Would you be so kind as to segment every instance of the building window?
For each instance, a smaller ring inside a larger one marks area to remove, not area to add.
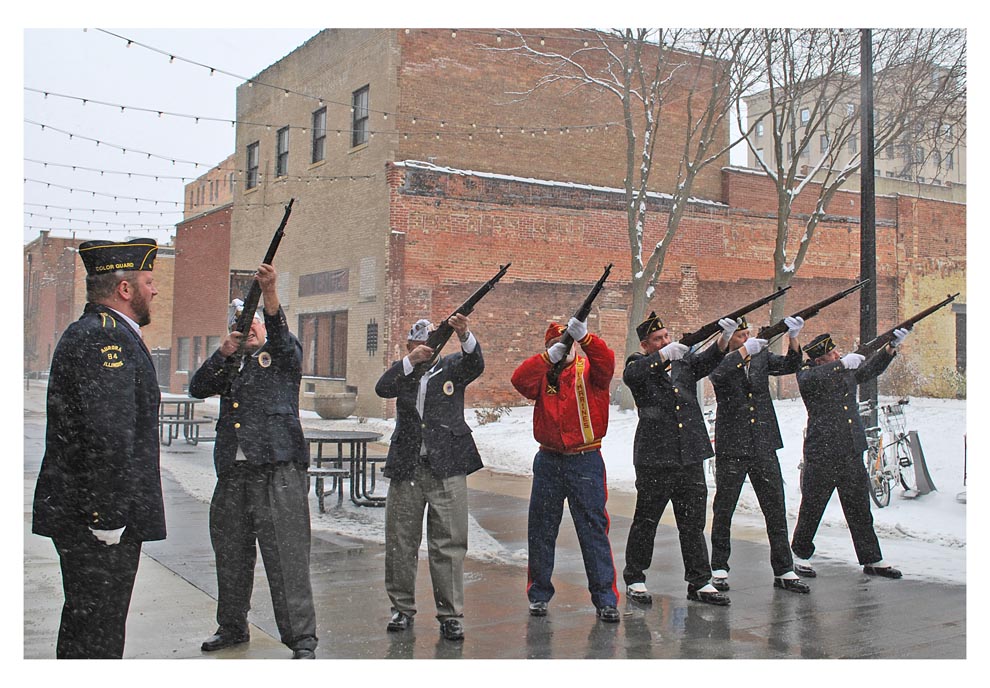
[[[276,156],[275,177],[287,176],[287,170],[289,139],[289,126],[278,130],[276,134]]]
[[[259,143],[255,142],[247,145],[247,164],[246,166],[247,172],[245,189],[250,189],[255,188],[258,184],[259,158]]]
[[[349,269],[343,269],[303,275],[299,279],[299,290],[298,295],[302,297],[323,294],[346,292],[349,286]]]
[[[885,159],[893,159],[895,156],[895,152],[893,144],[889,144],[884,147]]]
[[[303,346],[303,375],[337,378],[346,378],[347,338],[348,315],[346,311],[299,315],[300,340]]]
[[[962,304],[960,309],[955,309],[956,333],[956,368],[959,373],[965,374],[967,362],[966,359],[966,319],[965,304]]]
[[[916,147],[914,151],[915,158],[914,162],[918,164],[922,164],[925,157],[925,153],[923,147]]]
[[[856,108],[854,103],[847,103],[846,106],[846,112],[848,117],[852,117],[855,113]]]
[[[233,191],[234,185],[234,176],[233,172],[231,172],[228,177],[228,182],[229,190],[232,194]]]
[[[824,155],[828,151],[829,145],[829,139],[828,135],[820,135],[820,152]]]
[[[352,147],[358,146],[368,142],[368,106],[369,86],[365,86],[352,94]]]
[[[787,159],[789,160],[793,159],[794,155],[794,145],[792,142],[788,142],[787,147]]]
[[[761,138],[764,132],[764,125],[762,121],[757,123],[756,128],[756,136]]]
[[[193,339],[193,367],[198,370],[203,361],[201,348],[202,338],[196,335]]]
[[[945,170],[949,170],[953,169],[953,158],[954,156],[952,152],[950,152],[945,155],[944,160]]]
[[[189,371],[191,367],[190,358],[190,338],[186,337],[177,337],[177,371]]]
[[[808,108],[802,108],[800,112],[800,121],[803,126],[808,123],[810,119],[810,112]]]
[[[850,154],[854,154],[857,152],[858,138],[855,136],[851,136],[848,141],[848,151]]]
[[[313,140],[312,138],[312,157],[311,162],[314,163],[324,160],[325,156],[326,124],[326,109],[325,107],[318,110],[313,113],[312,122]]]
[[[207,336],[206,341],[207,342],[206,349],[206,353],[210,355],[219,349],[220,345],[221,338],[218,336]]]

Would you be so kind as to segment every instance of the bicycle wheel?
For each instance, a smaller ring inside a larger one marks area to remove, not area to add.
[[[890,501],[890,486],[883,471],[883,466],[878,460],[878,451],[876,447],[870,447],[867,451],[868,471],[870,495],[874,503],[880,508],[886,507]]]

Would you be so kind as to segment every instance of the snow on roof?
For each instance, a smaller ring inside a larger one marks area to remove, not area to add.
[[[606,187],[586,184],[522,177],[517,176],[440,166],[427,162],[411,160],[393,162],[393,166],[433,171],[446,174],[486,178],[545,186],[561,187],[609,193],[624,193],[623,189],[612,187]],[[691,197],[687,202],[695,204],[704,204],[719,207],[729,207],[725,204],[714,200]],[[673,196],[669,194],[656,192],[648,192],[646,197],[664,200],[672,200]]]

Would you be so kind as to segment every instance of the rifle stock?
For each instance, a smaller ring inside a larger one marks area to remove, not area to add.
[[[454,331],[452,326],[446,321],[457,314],[469,315],[484,296],[494,288],[497,283],[506,273],[512,262],[501,266],[499,271],[479,288],[463,303],[441,322],[439,326],[429,334],[428,339],[424,344],[434,350],[434,354],[429,361],[420,362],[414,366],[411,377],[417,379],[433,366],[442,349]]]
[[[590,313],[593,302],[600,292],[614,265],[611,263],[606,266],[602,275],[593,287],[581,305],[574,314],[574,317],[581,321],[585,321]],[[559,376],[562,371],[567,364],[567,354],[561,360],[554,364],[547,374],[547,379],[550,386],[556,387]],[[561,336],[560,343],[565,345],[568,352],[574,341],[573,337],[567,331]]]
[[[892,340],[894,330],[903,328],[904,329],[911,330],[915,324],[955,300],[959,293],[948,295],[946,299],[922,311],[893,327],[857,348],[854,353],[867,356],[878,350]]]
[[[865,279],[846,289],[841,291],[806,308],[796,312],[791,317],[799,317],[806,321],[816,316],[824,308],[840,300],[864,287],[871,280]],[[787,331],[787,326],[783,319],[774,324],[762,327],[757,334],[757,338],[769,340]]]

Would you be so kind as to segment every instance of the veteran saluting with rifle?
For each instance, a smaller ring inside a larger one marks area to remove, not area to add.
[[[469,328],[469,313],[509,270],[506,264],[435,329],[428,319],[419,319],[410,327],[406,343],[407,356],[389,366],[374,388],[379,398],[396,398],[396,422],[383,473],[390,480],[385,507],[385,585],[393,613],[386,627],[388,632],[403,632],[412,627],[416,613],[415,595],[418,554],[422,536],[424,509],[427,513],[427,532],[430,572],[441,636],[450,642],[463,640],[463,563],[468,543],[468,510],[466,476],[484,466],[464,416],[464,389],[481,375],[485,366],[480,344]],[[439,354],[452,334],[456,333],[461,350],[444,357]]]
[[[540,446],[533,463],[533,479],[528,516],[528,573],[527,594],[531,616],[545,616],[555,591],[551,581],[556,543],[565,498],[571,511],[582,553],[592,602],[598,619],[607,623],[619,623],[614,563],[608,536],[609,519],[606,510],[607,493],[605,467],[600,448],[608,426],[610,386],[614,371],[614,353],[600,337],[588,331],[587,320],[594,300],[602,289],[611,269],[610,263],[566,327],[551,321],[544,335],[544,350],[522,362],[510,378],[516,390],[526,398],[534,401],[533,434]],[[579,343],[584,356],[578,355],[574,343]]]
[[[293,651],[293,659],[314,659],[317,645],[315,612],[310,579],[310,529],[307,470],[309,454],[299,419],[298,401],[302,367],[302,346],[290,332],[277,292],[277,273],[272,264],[292,208],[291,200],[244,300],[234,299],[228,312],[228,334],[217,349],[193,375],[189,387],[190,396],[204,398],[219,393],[220,406],[214,455],[217,483],[210,506],[210,535],[216,558],[218,584],[217,631],[200,646],[207,653],[249,641],[248,612],[250,608],[257,548],[261,550],[281,641]],[[263,311],[256,310],[263,297]]]
[[[861,346],[854,352],[841,356],[830,334],[822,333],[803,348],[809,359],[796,374],[801,396],[809,416],[803,452],[804,467],[801,486],[802,494],[798,517],[791,542],[796,574],[815,578],[816,573],[808,561],[814,552],[814,538],[823,513],[834,491],[838,491],[843,511],[859,562],[865,574],[900,579],[903,573],[884,561],[874,528],[870,504],[868,475],[863,460],[863,453],[867,448],[865,432],[858,408],[857,386],[884,373],[914,325],[955,299],[957,293],[906,320]]]

